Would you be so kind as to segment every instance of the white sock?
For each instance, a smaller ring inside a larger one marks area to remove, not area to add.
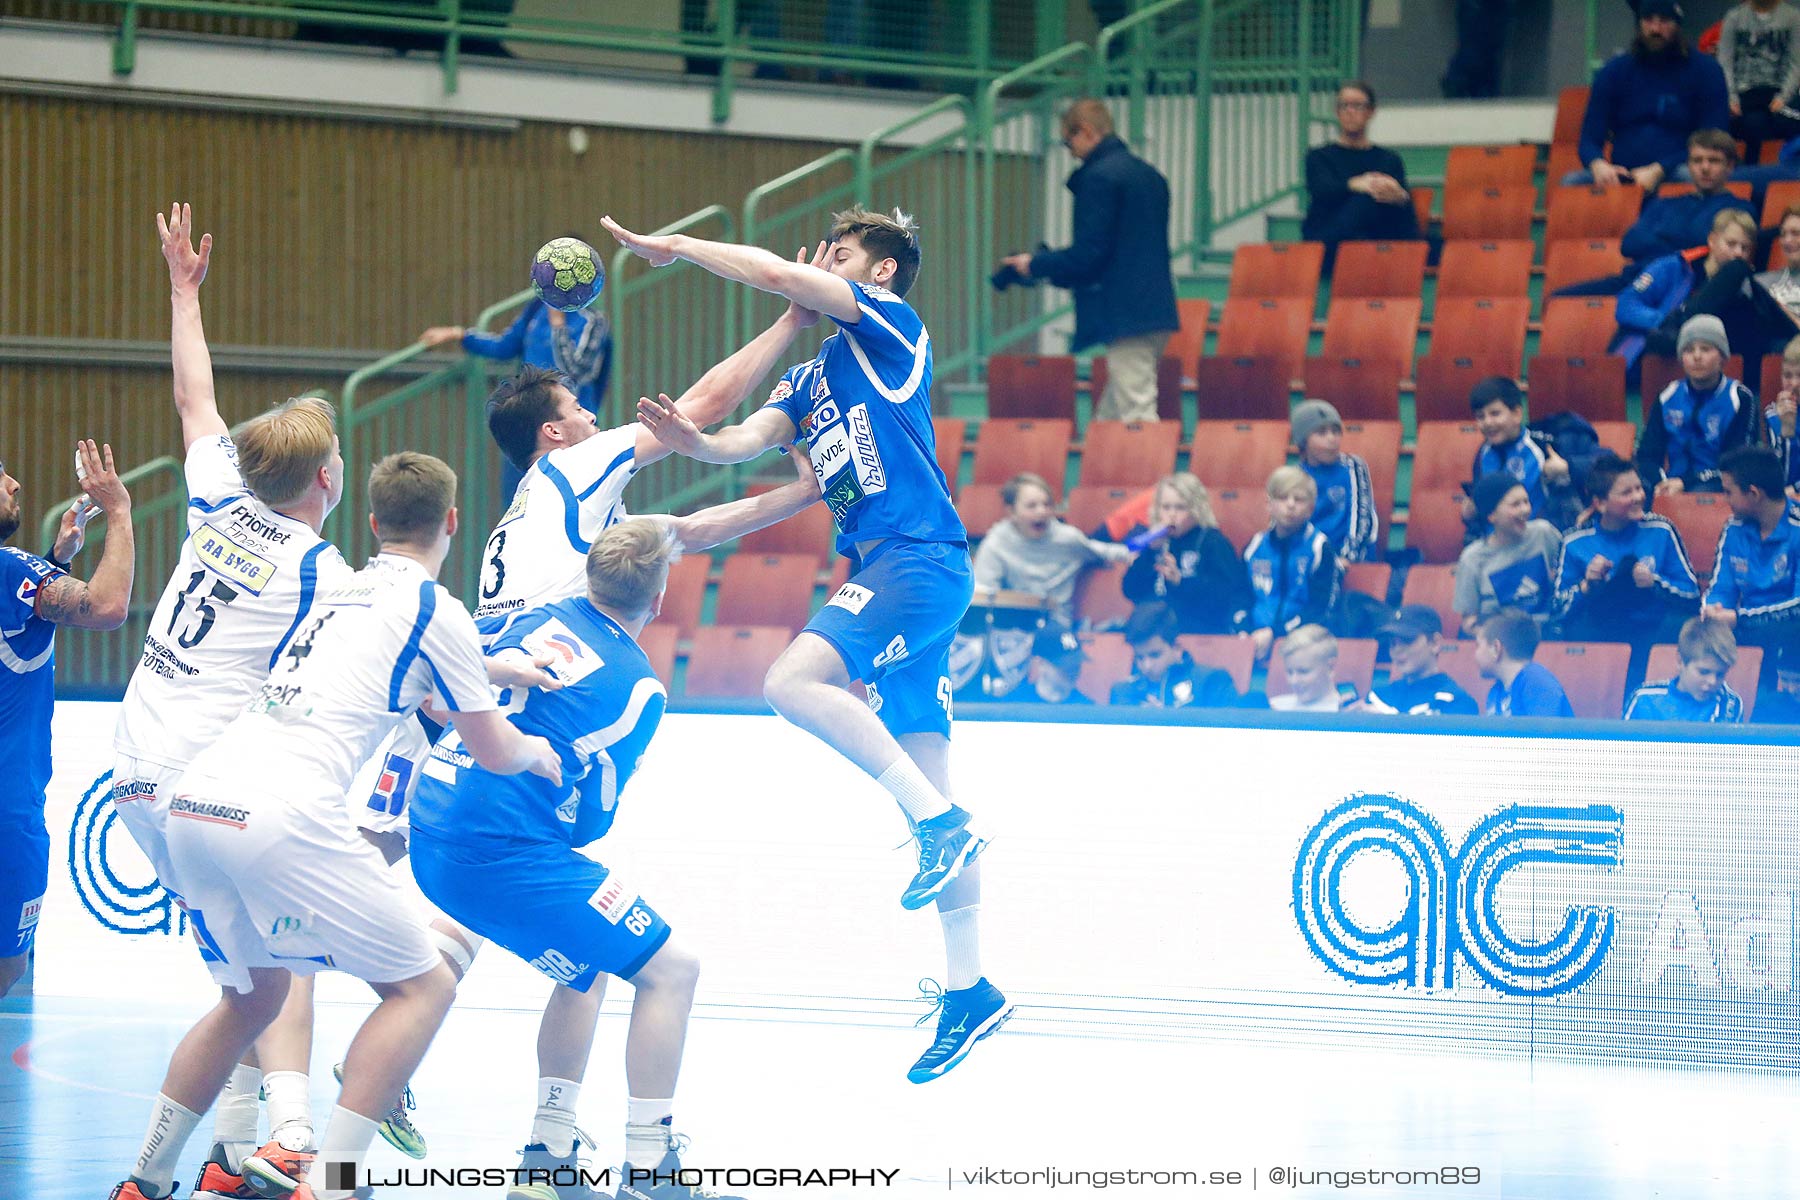
[[[228,1169],[235,1173],[239,1171],[242,1159],[257,1149],[259,1098],[262,1074],[259,1068],[240,1064],[235,1066],[214,1110],[213,1141],[223,1148]]]
[[[581,1085],[577,1082],[551,1077],[540,1077],[538,1081],[538,1099],[529,1144],[542,1144],[554,1156],[565,1156],[574,1148],[576,1111]]]
[[[672,1122],[672,1099],[646,1099],[631,1097],[628,1104],[625,1163],[646,1169],[655,1168],[669,1148]]]
[[[378,1120],[361,1115],[339,1105],[333,1108],[318,1149],[317,1155],[308,1177],[317,1182],[313,1190],[317,1200],[346,1200],[353,1195],[354,1186],[361,1182],[363,1164],[378,1129]],[[343,1182],[344,1169],[341,1164],[350,1164],[350,1188],[330,1186]]]
[[[313,1146],[314,1136],[308,1075],[295,1071],[277,1071],[265,1074],[262,1081],[262,1089],[267,1099],[270,1127],[270,1138],[291,1150],[310,1150]]]
[[[169,1196],[173,1191],[175,1179],[175,1162],[200,1120],[200,1115],[160,1094],[156,1098],[148,1128],[132,1173],[134,1180],[157,1187],[159,1196]]]
[[[877,778],[877,781],[896,801],[914,824],[940,816],[949,811],[951,804],[929,781],[911,758],[903,754]]]
[[[945,988],[953,992],[973,986],[982,977],[979,943],[979,922],[980,904],[975,904],[939,913],[946,946],[948,980]]]

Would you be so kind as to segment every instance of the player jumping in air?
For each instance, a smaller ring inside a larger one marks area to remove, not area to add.
[[[656,267],[684,259],[716,275],[784,296],[795,306],[828,317],[839,327],[812,360],[787,370],[764,406],[742,423],[709,435],[664,398],[639,401],[639,420],[665,445],[700,462],[741,463],[802,436],[839,530],[837,546],[856,568],[849,581],[813,618],[772,668],[765,682],[765,697],[780,715],[825,741],[878,781],[904,810],[919,846],[919,871],[901,898],[906,909],[937,903],[946,942],[950,988],[941,994],[937,1038],[907,1075],[915,1083],[939,1078],[1004,1021],[1012,1009],[981,973],[979,963],[979,873],[976,860],[986,843],[948,798],[951,710],[948,651],[973,592],[967,536],[936,461],[930,399],[932,356],[928,333],[905,297],[922,262],[916,225],[905,214],[880,215],[857,208],[838,214],[814,265],[786,261],[764,250],[673,235],[638,235],[605,218],[603,222],[619,242]],[[860,678],[869,690],[866,708],[845,689]]]

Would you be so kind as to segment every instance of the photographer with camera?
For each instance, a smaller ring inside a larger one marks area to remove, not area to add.
[[[1072,104],[1062,117],[1062,143],[1081,163],[1066,182],[1074,196],[1073,243],[1065,249],[1013,254],[1003,259],[991,281],[997,289],[1042,280],[1074,292],[1076,322],[1071,353],[1104,344],[1108,363],[1108,382],[1094,409],[1096,418],[1132,421],[1157,420],[1156,368],[1165,344],[1179,325],[1169,253],[1170,194],[1166,178],[1116,137],[1108,111],[1099,100],[1085,98]]]

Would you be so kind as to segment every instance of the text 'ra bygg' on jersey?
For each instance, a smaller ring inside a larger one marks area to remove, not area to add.
[[[114,741],[119,754],[167,767],[184,767],[245,708],[322,591],[348,578],[352,572],[339,553],[303,522],[274,511],[251,494],[238,470],[236,446],[224,435],[199,439],[188,449],[184,469],[188,492],[187,535],[174,573],[160,597],[122,705]]]
[[[602,836],[611,825],[617,800],[659,725],[667,694],[635,640],[584,596],[539,608],[513,621],[490,649],[490,655],[519,654],[554,659],[549,669],[565,686],[554,691],[512,689],[506,699],[510,722],[524,734],[544,736],[560,754],[563,782],[559,785],[536,775],[497,776],[478,767],[453,732],[436,744],[412,804],[412,826],[460,843],[546,841],[582,846]]]
[[[0,760],[7,766],[0,778],[0,829],[22,821],[41,822],[45,791],[51,775],[51,725],[54,696],[54,623],[35,615],[39,588],[65,573],[41,557],[10,547],[0,547]]]
[[[408,717],[433,693],[452,712],[492,711],[498,707],[471,617],[420,563],[404,556],[381,554],[343,584],[320,596],[314,612],[289,644],[249,708],[190,767],[189,776],[205,775],[296,799],[326,801],[341,814],[345,793],[357,772],[395,725]]]
[[[952,503],[944,474],[937,463],[930,397],[932,357],[929,335],[915,312],[898,296],[874,285],[855,283],[860,321],[837,321],[839,332],[825,339],[816,358],[786,371],[766,403],[786,414],[807,444],[808,452],[839,531],[837,549],[848,556],[857,543],[896,537],[920,541],[967,542],[967,533]]]
[[[631,425],[597,432],[582,442],[543,454],[524,475],[509,506],[489,536],[483,550],[476,619],[484,634],[492,635],[503,618],[540,605],[585,593],[586,555],[594,540],[606,529],[626,518],[622,494],[636,472],[637,426]]]

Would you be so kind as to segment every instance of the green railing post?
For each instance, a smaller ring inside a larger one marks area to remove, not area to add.
[[[1598,43],[1599,39],[1598,28],[1598,0],[1586,0],[1585,13],[1584,47],[1585,59],[1589,72],[1595,70],[1600,65]]]
[[[979,76],[986,76],[991,68],[992,22],[991,0],[972,0],[970,7],[970,55],[974,69]]]
[[[1196,150],[1194,172],[1194,223],[1196,247],[1201,250],[1209,245],[1213,234],[1213,207],[1211,191],[1213,61],[1212,49],[1217,26],[1213,0],[1200,0],[1201,15],[1200,28],[1196,41],[1195,90]]]
[[[1034,13],[1034,53],[1041,57],[1067,42],[1067,5],[1057,0],[1037,0]]]
[[[113,70],[115,74],[129,75],[135,68],[137,33],[139,20],[137,0],[124,0],[113,50]]]
[[[1305,154],[1310,144],[1312,83],[1313,15],[1312,0],[1298,0],[1297,10],[1296,98],[1297,120],[1296,160]]]
[[[445,95],[453,95],[458,91],[461,26],[460,0],[440,0],[440,9],[449,26],[446,32],[442,56]]]
[[[736,0],[719,0],[719,35],[722,53],[718,61],[718,73],[713,95],[712,119],[715,124],[725,124],[730,118],[735,84],[736,48],[738,43],[736,9]]]

